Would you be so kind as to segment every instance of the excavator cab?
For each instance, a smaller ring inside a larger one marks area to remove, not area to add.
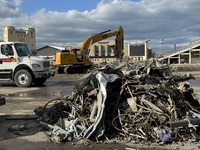
[[[80,54],[80,49],[77,49],[75,48],[70,51],[73,52],[76,56],[78,62],[82,62],[83,60],[83,56],[84,55]]]

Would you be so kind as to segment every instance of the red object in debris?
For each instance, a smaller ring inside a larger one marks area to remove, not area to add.
[[[5,105],[5,97],[0,97],[0,106],[3,105]]]

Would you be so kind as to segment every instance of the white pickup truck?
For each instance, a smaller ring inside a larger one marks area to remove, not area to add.
[[[33,56],[31,51],[27,44],[19,42],[0,42],[0,81],[8,81],[12,80],[19,87],[29,87],[33,83],[37,85],[40,85],[44,83],[47,79],[48,78],[55,75],[55,72],[50,69],[50,62],[48,59],[42,58],[35,56]]]

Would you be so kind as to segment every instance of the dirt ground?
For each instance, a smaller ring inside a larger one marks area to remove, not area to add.
[[[17,87],[14,83],[10,82],[0,82],[0,96],[4,96],[6,99],[6,105],[0,106],[0,150],[61,150],[68,149],[73,150],[77,149],[82,150],[96,149],[101,150],[125,150],[162,149],[183,149],[187,150],[189,149],[193,150],[200,149],[200,142],[194,142],[182,143],[166,145],[156,145],[150,146],[146,143],[147,144],[135,144],[130,142],[126,143],[122,141],[104,142],[100,142],[98,143],[86,140],[83,140],[58,144],[49,141],[47,137],[41,127],[37,124],[34,111],[37,107],[43,106],[49,101],[55,98],[57,92],[61,92],[65,95],[71,94],[73,87],[73,81],[79,78],[82,75],[60,75],[56,74],[56,76],[48,80],[47,81],[44,86],[38,87],[33,86],[29,88],[21,88]],[[200,99],[200,79],[198,73],[194,75],[197,77],[195,81],[191,81],[191,86],[193,87],[196,94]],[[21,131],[11,131],[11,127],[22,125],[26,128]]]

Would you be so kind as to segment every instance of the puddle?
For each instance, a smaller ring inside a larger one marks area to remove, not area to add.
[[[200,77],[196,77],[196,79],[194,80],[189,80],[189,82],[191,86],[199,86],[200,84]]]

